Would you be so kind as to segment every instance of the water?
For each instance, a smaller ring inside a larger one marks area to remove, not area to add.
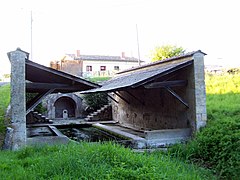
[[[71,139],[79,142],[84,141],[91,142],[95,142],[112,141],[121,141],[122,139],[111,134],[91,126],[89,127],[74,127],[62,128],[58,128],[62,133]]]

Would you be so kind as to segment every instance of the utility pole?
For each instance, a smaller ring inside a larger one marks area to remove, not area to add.
[[[141,65],[140,54],[139,42],[138,31],[138,27],[136,23],[136,28],[137,40],[138,54],[138,61],[139,67]]]
[[[33,60],[33,39],[32,26],[33,22],[32,13],[32,9],[31,11],[31,60]]]

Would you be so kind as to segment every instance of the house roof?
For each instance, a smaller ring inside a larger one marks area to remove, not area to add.
[[[144,85],[154,80],[166,75],[193,64],[193,60],[191,57],[196,53],[203,53],[200,51],[193,51],[195,52],[187,53],[187,54],[176,57],[170,58],[163,61],[151,63],[151,64],[146,65],[121,72],[119,75],[107,81],[103,84],[102,83],[102,87],[81,92],[82,93],[88,93],[107,92],[111,92],[129,89],[132,88],[136,88],[140,86]]]
[[[111,61],[126,62],[126,61],[129,62],[138,62],[138,59],[134,57],[127,57],[123,58],[120,56],[110,56],[94,55],[80,55],[80,57],[76,57],[73,59],[78,60],[93,61],[93,60],[96,61]],[[143,62],[145,61],[140,61]]]
[[[27,92],[39,92],[44,91],[48,89],[55,89],[54,92],[60,92],[64,93],[80,91],[86,90],[98,87],[100,87],[100,85],[91,82],[81,78],[71,75],[67,73],[50,68],[26,59],[25,63],[26,69],[25,74],[26,72],[26,76],[27,84],[26,86]]]

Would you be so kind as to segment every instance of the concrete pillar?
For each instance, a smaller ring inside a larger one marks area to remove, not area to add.
[[[25,89],[25,58],[27,58],[28,54],[23,51],[22,52],[19,48],[15,51],[9,52],[8,55],[11,65],[11,119],[13,131],[12,144],[12,150],[17,150],[25,146],[26,144],[26,110]]]
[[[200,52],[196,53],[195,53],[193,57],[194,59],[194,73],[195,91],[195,113],[196,125],[196,129],[194,130],[199,130],[199,128],[204,127],[206,124],[207,119],[206,104],[206,95],[205,84],[204,65],[204,54]]]

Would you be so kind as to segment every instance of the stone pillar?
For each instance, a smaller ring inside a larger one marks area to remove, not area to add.
[[[25,146],[26,144],[26,110],[25,89],[25,58],[27,58],[27,53],[24,52],[19,49],[15,51],[9,52],[8,55],[11,65],[11,121],[13,130],[12,145],[12,150],[17,150]]]
[[[195,130],[199,130],[199,128],[204,127],[206,124],[207,117],[206,106],[206,95],[205,84],[204,65],[204,54],[200,52],[196,53],[195,53],[193,57],[194,59],[194,75],[195,93],[195,113],[196,125]]]

